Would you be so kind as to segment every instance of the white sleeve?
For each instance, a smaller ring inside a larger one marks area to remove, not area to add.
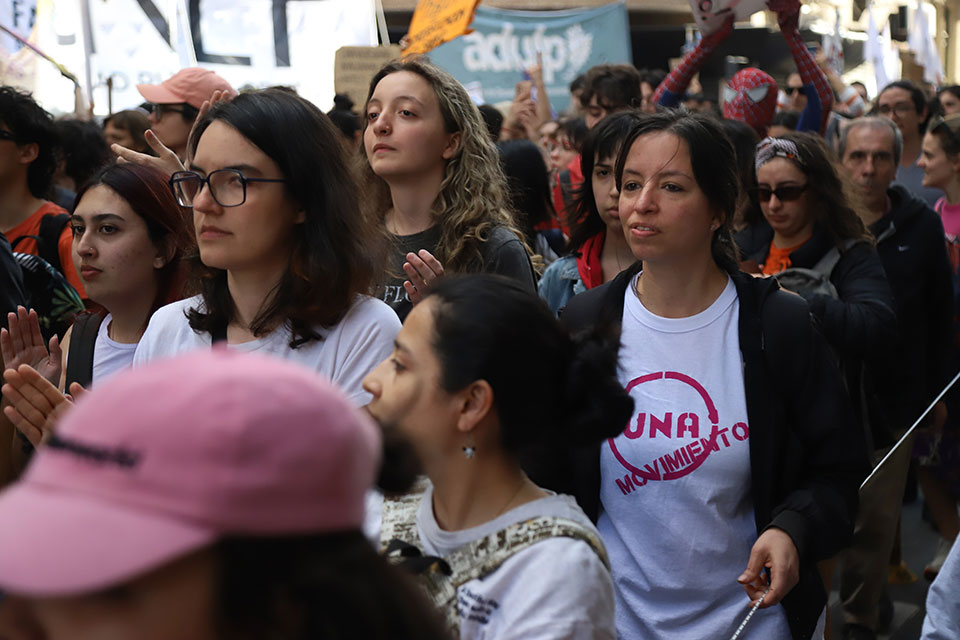
[[[392,353],[394,341],[401,328],[401,324],[395,312],[383,302],[372,298],[366,298],[356,304],[342,321],[345,325],[337,349],[337,363],[332,379],[356,406],[365,406],[370,400],[370,396],[362,387],[363,378]]]
[[[926,615],[923,626],[921,640],[957,640],[960,636],[960,597],[956,594],[960,593],[960,544],[955,542],[947,559],[929,590],[926,605]]]
[[[495,637],[500,640],[611,640],[615,638],[613,586],[611,576],[594,551],[584,542],[568,538],[556,538],[541,542],[513,556],[485,579],[471,581],[462,586],[458,595],[462,607],[480,606],[483,610],[480,616],[461,608],[461,640],[484,637]]]

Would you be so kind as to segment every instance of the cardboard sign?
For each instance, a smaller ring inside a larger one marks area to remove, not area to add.
[[[444,43],[470,32],[469,28],[480,0],[419,0],[412,18],[407,36],[409,44],[402,54],[406,55],[426,53]]]
[[[383,65],[390,61],[400,57],[401,51],[398,45],[372,47],[352,46],[342,47],[336,51],[334,70],[334,86],[337,94],[343,93],[349,95],[354,104],[362,106],[366,99],[371,79]]]
[[[692,13],[697,24],[702,34],[707,35],[720,28],[729,15],[733,15],[736,20],[744,20],[754,13],[765,8],[765,0],[689,0]]]

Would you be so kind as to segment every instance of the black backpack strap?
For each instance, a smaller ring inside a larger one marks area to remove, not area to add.
[[[69,214],[50,214],[42,217],[38,237],[38,256],[46,261],[61,273],[65,273],[60,259],[59,248],[59,241],[64,228],[70,221],[71,217]]]
[[[92,381],[96,341],[103,318],[99,314],[85,313],[77,316],[72,326],[68,355],[65,382],[65,390],[69,390],[71,383],[76,382],[88,389]]]

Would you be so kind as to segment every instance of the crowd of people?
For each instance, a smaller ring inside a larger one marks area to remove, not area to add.
[[[960,87],[942,87],[934,96],[902,79],[871,97],[849,85],[799,36],[797,0],[771,0],[797,69],[781,82],[752,67],[729,78],[717,104],[691,89],[706,59],[733,32],[732,20],[703,38],[670,73],[607,63],[593,68],[571,84],[571,109],[557,118],[536,65],[507,106],[476,105],[460,82],[422,56],[395,60],[375,73],[359,115],[345,95],[328,115],[286,86],[238,91],[210,70],[186,68],[159,85],[140,85],[145,104],[97,122],[53,119],[27,92],[0,86],[0,350],[4,368],[0,438],[0,637],[22,640],[277,638],[832,638],[826,598],[835,586],[842,602],[842,638],[874,639],[890,625],[889,578],[910,572],[899,556],[901,506],[912,482],[919,485],[940,541],[923,573],[931,581],[923,639],[960,638],[960,516],[960,389],[941,394],[960,366]]]

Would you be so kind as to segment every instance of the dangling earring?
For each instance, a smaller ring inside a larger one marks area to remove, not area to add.
[[[475,456],[476,452],[476,448],[473,442],[472,437],[469,437],[467,444],[462,447],[463,454],[466,459],[471,459]]]

